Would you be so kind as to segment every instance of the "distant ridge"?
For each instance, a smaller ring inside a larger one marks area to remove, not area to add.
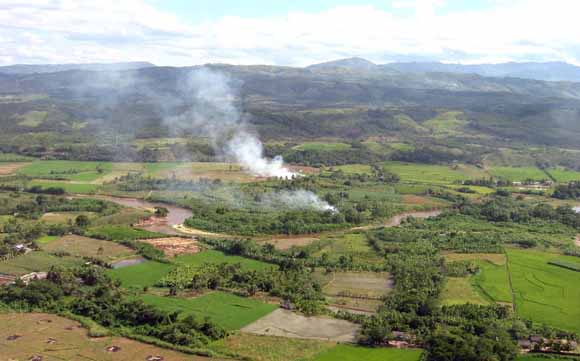
[[[40,64],[36,65],[30,64],[18,64],[6,66],[0,66],[0,73],[7,74],[30,74],[49,73],[72,70],[104,71],[112,71],[129,70],[152,67],[156,67],[154,64],[147,62],[119,62],[117,63],[97,63],[75,64]]]
[[[366,71],[371,70],[375,70],[379,67],[374,63],[365,59],[358,57],[353,57],[351,58],[343,59],[321,63],[312,65],[307,67],[307,69],[312,69],[316,70],[325,69],[333,69],[342,68],[352,70]]]

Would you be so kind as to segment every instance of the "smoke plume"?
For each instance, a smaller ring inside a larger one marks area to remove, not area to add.
[[[321,200],[317,195],[309,191],[303,190],[297,190],[295,191],[283,191],[265,194],[261,199],[261,203],[265,206],[273,208],[282,208],[281,207],[297,210],[315,210],[323,212],[329,211],[333,213],[337,213],[337,209],[325,201]]]
[[[296,174],[284,166],[283,159],[279,156],[271,160],[264,156],[263,146],[260,140],[250,132],[248,124],[243,118],[235,103],[238,97],[230,79],[222,74],[202,67],[192,72],[189,84],[194,91],[194,104],[191,116],[194,127],[200,130],[209,137],[210,142],[218,154],[222,154],[227,159],[238,163],[255,176],[290,178]]]

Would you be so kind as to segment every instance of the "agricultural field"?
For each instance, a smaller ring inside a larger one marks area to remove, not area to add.
[[[166,263],[162,263],[153,261],[146,261],[141,263],[125,267],[118,268],[108,271],[108,273],[112,278],[120,281],[123,287],[132,288],[140,288],[153,286],[158,281],[168,274],[173,269],[174,265]]]
[[[335,342],[268,336],[255,335],[243,333],[239,333],[228,337],[225,339],[217,341],[210,345],[210,349],[223,352],[227,351],[236,353],[243,357],[247,357],[253,360],[260,361],[311,361],[317,356],[336,346]]]
[[[308,317],[283,309],[278,309],[266,316],[243,328],[242,332],[258,335],[275,336],[303,339],[309,339],[340,342],[355,342],[360,326],[347,321],[322,316],[314,317]]]
[[[214,322],[223,327],[230,330],[238,330],[250,324],[277,309],[277,305],[264,303],[253,299],[241,297],[225,292],[216,291],[194,298],[187,298],[167,297],[145,294],[140,297],[145,303],[156,306],[158,308],[169,312],[180,311],[182,316],[193,315],[201,319],[208,317]]]
[[[58,257],[43,251],[33,251],[24,255],[20,255],[10,259],[2,261],[0,261],[0,273],[17,276],[19,276],[33,272],[37,272],[48,271],[53,266],[59,265],[62,266],[73,266],[81,264],[80,260],[74,257],[66,256]]]
[[[72,224],[79,215],[83,215],[88,217],[90,219],[94,219],[97,213],[89,212],[49,212],[42,215],[41,220],[48,224]]]
[[[112,163],[108,162],[101,162],[57,161],[51,161],[44,160],[40,161],[35,161],[20,169],[18,173],[34,178],[53,179],[60,179],[79,182],[89,182],[94,181],[112,171]]]
[[[51,314],[35,313],[0,313],[0,323],[4,327],[0,327],[0,352],[2,360],[82,360],[105,361],[144,361],[149,360],[153,356],[158,356],[157,360],[172,361],[195,361],[210,360],[209,358],[185,354],[139,342],[126,338],[113,336],[93,338],[88,336],[87,330],[77,322]],[[210,358],[212,360],[219,361],[219,359]]]
[[[135,251],[127,247],[114,242],[73,235],[67,235],[42,245],[43,250],[50,253],[61,252],[65,252],[74,257],[92,257],[107,262],[111,262],[117,260],[137,255]]]
[[[316,361],[359,361],[363,360],[368,361],[419,361],[423,352],[422,350],[414,349],[379,348],[368,348],[357,346],[342,344],[340,344],[313,359]]]
[[[38,186],[42,188],[62,188],[65,192],[70,193],[87,194],[91,194],[95,193],[100,189],[100,185],[91,183],[73,183],[69,181],[43,180],[38,180],[34,179],[27,184],[30,186]]]
[[[243,269],[250,270],[267,270],[277,266],[271,264],[239,256],[227,255],[222,252],[213,250],[208,250],[194,254],[181,255],[171,259],[175,263],[197,267],[201,267],[205,264],[219,264],[223,263],[234,264],[239,263]]]
[[[351,145],[350,144],[334,142],[305,142],[292,148],[295,150],[321,151],[333,152],[334,151],[341,151],[351,149]]]
[[[528,250],[509,249],[508,254],[512,285],[514,290],[517,313],[521,316],[538,322],[576,332],[580,332],[580,308],[578,302],[580,298],[580,290],[577,286],[580,282],[580,273],[575,271],[549,264],[550,261],[560,260],[574,264],[580,264],[580,259],[573,257]]]
[[[480,179],[490,177],[485,171],[474,166],[466,165],[435,165],[414,163],[392,162],[386,162],[385,165],[388,170],[400,176],[402,182],[423,183],[446,185],[453,184],[454,182],[471,179]]]
[[[502,179],[512,181],[518,181],[535,180],[533,181],[549,180],[548,175],[537,167],[491,167],[488,172],[493,176]]]
[[[488,304],[485,298],[476,291],[473,286],[470,279],[467,277],[447,277],[445,287],[442,293],[441,300],[444,305],[452,305],[469,303],[474,304]]]
[[[323,292],[327,297],[332,305],[336,307],[363,311],[374,312],[382,303],[382,298],[387,295],[392,286],[392,282],[389,278],[389,275],[385,273],[363,272],[335,272],[328,283],[323,288]]]
[[[102,226],[90,228],[88,231],[89,236],[101,239],[112,240],[134,240],[156,238],[162,238],[167,236],[160,233],[152,232],[145,230],[133,228],[128,226],[116,225],[110,225],[108,226]]]
[[[15,174],[20,168],[24,167],[28,164],[26,163],[22,163],[0,162],[0,176],[3,176]]]
[[[328,235],[324,237],[319,241],[321,247],[318,251],[314,253],[314,256],[322,257],[324,255],[330,259],[333,260],[339,259],[341,256],[348,257],[352,256],[355,261],[360,262],[366,262],[374,264],[380,264],[384,261],[382,257],[377,254],[369,245],[365,236],[363,233],[347,233],[345,234]],[[313,246],[317,245],[315,242]]]
[[[547,171],[557,182],[561,183],[565,183],[575,181],[580,181],[580,172],[566,169],[562,168],[551,168],[553,169],[548,169]]]

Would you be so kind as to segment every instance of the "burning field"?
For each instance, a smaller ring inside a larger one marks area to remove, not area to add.
[[[0,360],[34,360],[38,361],[59,360],[127,361],[153,360],[174,361],[201,361],[210,359],[202,357],[187,355],[120,337],[106,337],[92,338],[87,335],[87,331],[77,322],[51,314],[35,313],[20,313],[16,314],[0,314]]]

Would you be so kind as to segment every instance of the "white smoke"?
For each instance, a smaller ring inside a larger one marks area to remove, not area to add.
[[[324,212],[328,211],[334,213],[339,212],[336,208],[325,201],[320,199],[317,195],[312,192],[304,190],[297,190],[295,191],[283,191],[265,194],[261,199],[261,203],[266,206],[273,208],[280,208],[282,207],[297,210],[314,210]]]
[[[244,121],[235,103],[238,98],[229,78],[222,74],[205,68],[201,68],[192,72],[189,85],[194,91],[194,107],[191,114],[186,114],[192,118],[194,128],[199,130],[208,136],[211,143],[218,153],[233,161],[239,163],[255,176],[269,177],[290,178],[298,174],[290,171],[284,164],[282,157],[278,156],[271,160],[265,157],[262,142],[255,136],[250,133],[248,124]]]

